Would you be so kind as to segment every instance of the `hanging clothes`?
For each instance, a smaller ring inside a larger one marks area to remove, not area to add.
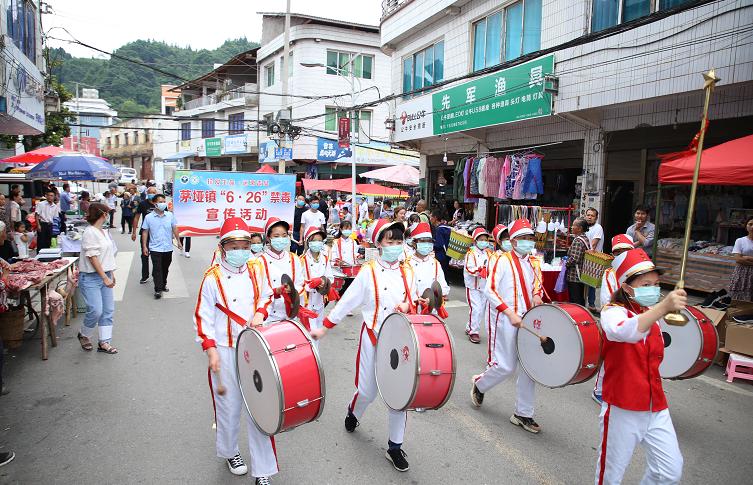
[[[501,199],[508,199],[508,193],[506,189],[507,185],[507,181],[510,175],[511,171],[511,163],[512,158],[508,155],[506,156],[502,165],[498,191],[497,197]]]
[[[480,161],[478,165],[477,170],[479,182],[478,191],[477,193],[482,196],[486,194],[486,184],[487,180],[485,176],[486,170],[485,170],[487,162],[489,158],[484,156]]]
[[[537,156],[528,158],[528,167],[523,190],[526,194],[543,194],[544,192],[542,169],[541,165],[542,161],[540,157]]]

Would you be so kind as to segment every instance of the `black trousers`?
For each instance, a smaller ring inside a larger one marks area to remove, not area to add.
[[[149,256],[144,256],[142,251],[138,251],[141,255],[141,281],[149,279]],[[141,236],[143,232],[143,229],[139,231],[139,236],[137,240],[139,247],[141,247]],[[147,248],[149,243],[149,236],[147,239]]]
[[[152,263],[152,275],[154,283],[154,292],[163,292],[167,286],[167,279],[169,270],[172,260],[172,251],[166,252],[158,252],[150,251],[150,256]]]
[[[39,232],[37,236],[37,251],[44,249],[50,248],[51,244],[52,234],[52,224],[47,222],[39,221]]]
[[[127,216],[121,215],[121,231],[124,232],[127,224],[128,228],[128,233],[132,233],[132,229],[133,215]]]
[[[580,282],[572,282],[568,281],[567,284],[569,295],[569,302],[585,306],[585,297],[584,299],[585,284]]]
[[[191,237],[181,237],[180,239],[181,243],[183,246],[186,253],[190,252],[191,246]]]
[[[114,224],[114,218],[116,210],[112,209],[109,211],[109,223],[110,227],[115,227]]]

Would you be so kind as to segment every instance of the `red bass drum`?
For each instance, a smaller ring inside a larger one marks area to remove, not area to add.
[[[700,309],[693,307],[686,307],[682,312],[688,319],[688,323],[682,326],[669,325],[662,319],[659,323],[664,341],[664,357],[659,367],[659,371],[662,378],[679,380],[695,377],[703,373],[715,359],[719,346],[719,340],[716,328],[707,316]]]

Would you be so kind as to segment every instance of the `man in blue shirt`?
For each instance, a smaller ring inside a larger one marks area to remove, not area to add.
[[[173,214],[167,211],[167,205],[164,195],[156,194],[153,198],[154,210],[145,217],[142,227],[141,241],[142,245],[142,255],[151,257],[152,267],[152,275],[154,283],[154,299],[160,299],[163,292],[169,292],[166,284],[169,268],[172,261],[173,237],[177,243],[177,247],[182,251],[183,249]]]
[[[66,232],[66,212],[71,210],[71,205],[73,198],[73,196],[70,191],[70,185],[67,183],[63,183],[63,191],[60,195],[59,199],[60,209],[60,232]]]

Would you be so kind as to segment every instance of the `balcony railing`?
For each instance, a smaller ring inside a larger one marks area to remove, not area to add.
[[[254,106],[258,103],[257,84],[247,83],[242,86],[233,87],[227,90],[223,89],[219,90],[212,94],[199,97],[189,101],[184,104],[183,109],[188,110],[211,105],[226,101],[241,99],[245,99],[246,106]]]
[[[405,4],[410,2],[413,0],[382,0],[382,13],[381,20],[383,20],[400,8]]]

